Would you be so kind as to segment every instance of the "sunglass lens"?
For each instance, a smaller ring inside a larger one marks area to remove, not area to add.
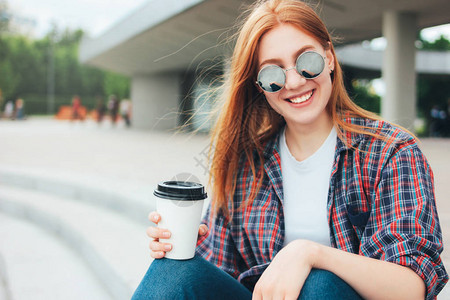
[[[297,71],[303,76],[308,79],[312,79],[320,75],[324,68],[325,62],[323,58],[319,53],[315,52],[305,52],[298,57],[296,65]]]
[[[259,73],[258,76],[258,83],[260,87],[264,90],[268,92],[276,92],[282,89],[285,83],[285,75],[282,69],[277,66],[272,65],[264,67]]]

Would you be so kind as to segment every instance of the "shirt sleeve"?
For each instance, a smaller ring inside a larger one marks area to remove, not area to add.
[[[223,270],[235,278],[236,278],[240,275],[237,259],[238,255],[232,239],[230,225],[221,214],[214,215],[211,211],[211,205],[209,205],[207,212],[201,223],[207,225],[209,230],[207,235],[200,237],[197,243],[196,253]]]
[[[381,172],[380,179],[375,189],[374,194],[375,199],[372,203],[371,214],[365,231],[366,235],[362,237],[360,250],[363,255],[399,264],[410,268],[418,274],[425,282],[427,291],[426,299],[434,299],[449,279],[440,256],[443,250],[442,237],[435,201],[433,175],[432,171],[424,156],[417,146],[409,146],[399,150],[391,157]]]

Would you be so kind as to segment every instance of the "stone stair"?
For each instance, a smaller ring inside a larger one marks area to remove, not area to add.
[[[76,177],[69,174],[49,174],[44,170],[19,170],[0,166],[0,212],[12,217],[26,220],[38,226],[47,233],[51,234],[63,242],[68,251],[73,251],[86,265],[113,299],[129,299],[143,276],[151,261],[148,248],[149,240],[144,232],[149,223],[147,219],[147,213],[155,208],[151,198],[151,192],[149,188],[110,182],[98,178]],[[7,270],[16,267],[5,260]],[[42,287],[48,294],[54,286]],[[15,300],[14,290],[9,289],[9,292]],[[53,299],[50,295],[47,299]]]

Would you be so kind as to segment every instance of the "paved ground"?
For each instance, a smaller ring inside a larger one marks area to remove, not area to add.
[[[108,122],[99,126],[91,121],[83,123],[74,123],[43,118],[38,118],[20,122],[0,120],[0,166],[69,174],[73,176],[88,176],[152,187],[162,180],[172,178],[176,175],[190,173],[206,183],[207,173],[204,165],[206,161],[205,150],[208,144],[208,136],[183,133],[167,133],[133,130],[125,128],[122,123],[113,128]],[[450,139],[422,139],[422,148],[429,160],[435,173],[437,204],[443,230],[445,242],[450,241],[450,203],[449,199],[450,189]],[[450,245],[444,252],[444,261],[450,262]],[[443,295],[440,299],[450,299]]]
[[[33,119],[21,122],[7,121],[0,120],[0,140],[2,145],[0,149],[0,165],[45,169],[49,171],[64,172],[80,175],[96,176],[104,178],[148,185],[153,185],[163,179],[171,178],[176,174],[189,172],[203,180],[207,177],[203,166],[206,156],[203,152],[209,143],[206,135],[196,135],[173,132],[169,133],[128,130],[121,124],[114,128],[107,122],[99,126],[91,121],[81,123],[77,122],[57,121],[45,119]]]

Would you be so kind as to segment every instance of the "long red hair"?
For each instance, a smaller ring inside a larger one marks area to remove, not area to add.
[[[337,129],[339,137],[343,140],[344,132],[355,132],[379,136],[369,132],[363,127],[347,123],[343,118],[351,116],[373,119],[380,119],[377,115],[364,110],[352,102],[348,95],[344,86],[342,71],[337,60],[331,37],[325,25],[312,8],[303,2],[295,0],[270,0],[256,2],[253,8],[238,32],[238,36],[232,56],[230,69],[223,87],[222,107],[215,126],[212,131],[212,149],[213,153],[211,163],[210,182],[214,196],[212,202],[214,212],[222,211],[225,215],[229,214],[228,204],[232,203],[232,199],[235,192],[237,174],[243,159],[248,162],[255,180],[251,192],[247,197],[246,203],[253,200],[262,183],[263,175],[263,148],[265,143],[276,134],[285,123],[283,118],[271,108],[255,84],[258,61],[257,57],[259,41],[264,34],[278,25],[284,23],[292,24],[313,37],[320,43],[325,50],[330,50],[334,58],[335,66],[332,78],[332,90],[327,109]]]

